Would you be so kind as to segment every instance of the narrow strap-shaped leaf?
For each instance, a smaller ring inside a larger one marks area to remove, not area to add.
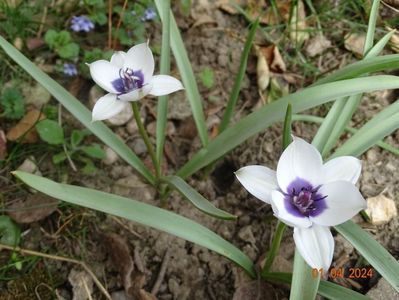
[[[340,99],[336,100],[328,114],[326,120],[327,123],[322,125],[315,137],[316,141],[319,137],[323,135],[326,139],[323,145],[323,149],[321,151],[322,156],[325,157],[331,150],[333,148],[349,122],[360,103],[362,97],[362,93],[358,95],[354,95],[349,99]],[[379,55],[387,43],[394,32],[394,30],[384,36],[375,46],[371,48],[369,52],[365,56],[365,60]],[[375,5],[376,2],[374,2],[372,11],[376,9]],[[340,107],[342,106],[341,110],[337,110],[336,107]],[[368,39],[373,37],[368,35]],[[376,16],[372,17],[376,19]],[[370,27],[368,31],[370,31]],[[365,50],[366,53],[366,47]]]
[[[209,144],[205,149],[202,149],[196,154],[179,170],[177,175],[184,178],[192,174],[230,151],[250,137],[260,132],[276,122],[283,120],[288,101],[291,103],[293,113],[297,113],[302,111],[322,104],[337,98],[368,91],[399,88],[399,78],[394,76],[384,75],[380,75],[344,80],[325,84],[307,88],[287,96],[280,98],[279,100],[265,106],[245,117],[235,124],[227,129],[214,139]]]
[[[390,116],[383,121],[376,124],[371,128],[367,127],[366,129],[361,128],[349,139],[340,147],[338,148],[330,158],[330,159],[336,157],[344,155],[348,155],[359,156],[366,151],[380,140],[391,133],[399,127],[399,112]],[[370,123],[373,119],[369,121]]]
[[[364,55],[373,47],[376,24],[378,17],[378,12],[379,8],[380,0],[374,0],[370,12],[367,32],[364,47],[363,53]]]
[[[91,122],[91,112],[79,101],[69,93],[59,84],[41,70],[1,36],[0,37],[0,45],[9,56],[46,89],[76,118],[87,128],[101,140],[110,147],[123,159],[138,171],[143,177],[147,179],[150,184],[155,184],[155,181],[154,177],[141,161],[121,139],[117,136],[102,122]]]
[[[369,235],[369,234],[356,224],[350,220],[340,225],[334,227],[335,229],[349,241],[357,250],[399,293],[399,262],[380,244]]]
[[[207,228],[193,221],[172,212],[131,199],[87,188],[76,186],[58,183],[42,177],[19,171],[16,171],[12,173],[18,178],[31,187],[43,193],[58,199],[74,204],[114,215],[166,232],[214,251],[226,257],[234,262],[244,269],[250,276],[255,277],[252,261],[242,251]]]
[[[160,70],[161,74],[169,74],[170,70],[170,0],[163,0],[162,10],[159,10],[159,14],[163,16],[162,19],[162,44],[160,64]],[[157,104],[156,136],[156,155],[158,163],[158,167],[161,168],[163,154],[163,150],[166,134],[167,115],[168,109],[168,96],[164,95],[159,97]],[[161,173],[161,170],[158,170],[158,173]]]
[[[176,189],[180,193],[197,208],[203,212],[214,217],[222,219],[233,220],[237,218],[237,217],[220,209],[216,207],[210,202],[189,185],[182,179],[177,176],[169,176],[161,179]]]
[[[299,121],[317,123],[323,123],[324,119],[324,118],[312,115],[300,114],[295,114],[297,115],[293,115],[293,121]],[[384,142],[380,140],[380,141],[376,142],[376,146],[377,145],[381,148],[392,153],[392,154],[397,155],[399,156],[399,148],[396,147]],[[354,134],[358,132],[358,129],[357,129],[350,127],[346,127],[345,130],[350,133]]]
[[[322,296],[328,299],[333,300],[341,300],[345,299],[356,300],[369,300],[371,299],[357,292],[334,283],[324,280],[320,280],[319,288],[317,293]],[[263,278],[279,283],[286,283],[290,284],[292,280],[292,273],[287,273],[273,272],[271,273],[267,273]]]
[[[295,251],[294,263],[294,267],[291,285],[290,296],[290,300],[299,300],[297,299],[306,300],[312,300],[316,297],[320,281],[320,275],[317,271],[317,276],[313,276],[311,268],[307,264],[302,257],[297,249]]]
[[[340,69],[333,73],[319,80],[312,85],[313,86],[335,81],[358,77],[364,74],[382,71],[386,71],[399,68],[399,54],[393,54],[389,55],[385,55],[363,60],[349,65]]]
[[[226,109],[219,127],[219,133],[224,131],[227,127],[230,121],[237,103],[238,98],[241,87],[242,82],[244,77],[247,65],[248,57],[252,46],[256,31],[259,25],[259,19],[257,19],[252,25],[247,37],[244,47],[244,49],[241,55],[239,70],[234,83]]]
[[[179,69],[186,92],[188,100],[189,100],[198,132],[203,146],[208,145],[208,136],[202,102],[202,99],[199,93],[198,88],[190,62],[183,42],[173,14],[170,11],[170,29],[171,47],[177,64]],[[163,11],[163,5],[165,5],[164,0],[155,0],[158,11]],[[162,21],[164,15],[160,14],[161,19]]]

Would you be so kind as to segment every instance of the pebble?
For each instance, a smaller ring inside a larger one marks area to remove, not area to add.
[[[376,286],[375,286],[366,294],[370,299],[377,300],[398,299],[398,294],[396,290],[383,278],[381,278]]]
[[[240,229],[239,233],[238,231],[238,236],[240,239],[253,245],[256,243],[256,240],[253,234],[251,227],[251,225],[248,225]]]
[[[111,165],[115,163],[118,159],[119,157],[116,152],[109,147],[107,146],[105,146],[104,148],[105,154],[105,158],[104,156],[103,160],[102,160],[105,165]]]

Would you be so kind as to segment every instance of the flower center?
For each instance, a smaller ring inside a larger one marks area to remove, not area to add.
[[[319,193],[320,186],[314,188],[309,182],[299,179],[298,179],[289,185],[288,190],[287,188],[288,193],[285,193],[285,201],[287,209],[294,215],[307,217],[316,215],[322,212],[326,208],[326,204],[324,200],[327,196]]]
[[[133,69],[128,68],[122,69],[122,67],[119,71],[119,78],[113,81],[112,82],[113,87],[117,90],[118,94],[124,94],[140,88],[143,87],[144,83],[144,76],[141,70],[135,71],[131,70]]]

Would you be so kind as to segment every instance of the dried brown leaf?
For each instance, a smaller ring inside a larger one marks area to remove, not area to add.
[[[327,39],[324,35],[320,34],[317,35],[311,39],[309,41],[306,46],[305,50],[308,56],[310,57],[314,57],[318,55],[323,53],[327,48],[331,47],[331,41]]]
[[[7,139],[11,141],[16,141],[22,138],[21,143],[36,143],[38,140],[38,135],[35,129],[35,124],[39,121],[45,119],[45,117],[39,110],[33,109],[28,112],[18,123],[7,132]]]
[[[227,13],[232,14],[237,14],[240,12],[231,4],[233,3],[239,6],[243,6],[247,3],[246,2],[245,0],[234,0],[236,1],[230,0],[219,0],[216,4],[217,7],[221,10]]]
[[[18,200],[13,203],[7,208],[11,210],[7,213],[12,219],[18,223],[30,223],[39,221],[45,218],[53,213],[57,208],[59,201],[53,198],[41,193],[38,193],[29,195],[23,199]]]
[[[397,53],[399,53],[399,35],[395,33],[395,35],[394,33],[390,39],[389,44],[392,50],[396,52]],[[390,29],[391,31],[391,28],[387,28]]]
[[[257,66],[256,70],[257,74],[257,82],[258,88],[260,91],[264,91],[268,87],[270,80],[270,72],[268,64],[266,57],[261,50],[258,50],[257,53],[258,60],[257,61]]]
[[[41,38],[33,37],[29,37],[31,38],[27,38],[26,43],[27,48],[31,51],[36,49],[44,45],[45,43],[43,39]]]
[[[302,0],[298,0],[297,4],[295,5],[294,5],[290,22],[290,36],[291,40],[300,45],[304,42],[309,39],[309,32],[307,32],[307,27],[305,10],[304,5]]]
[[[291,1],[289,0],[285,0],[281,1],[276,1],[277,11],[270,5],[267,10],[264,19],[265,19],[265,23],[271,25],[277,25],[281,23],[282,22],[287,22],[289,19],[290,12],[291,6]]]

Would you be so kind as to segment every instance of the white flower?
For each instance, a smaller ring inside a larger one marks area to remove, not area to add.
[[[236,172],[237,178],[250,193],[259,199],[271,205],[275,216],[288,225],[294,227],[294,239],[297,249],[308,264],[313,268],[328,270],[331,264],[334,250],[334,240],[328,226],[334,226],[345,222],[366,207],[366,202],[355,185],[360,175],[361,169],[361,163],[357,158],[349,156],[338,157],[323,164],[321,156],[315,147],[301,139],[294,137],[293,141],[281,155],[276,172],[264,166],[246,166]]]
[[[103,60],[99,60],[89,64],[91,76],[98,85],[109,93],[99,99],[96,103],[93,109],[92,116],[93,121],[108,119],[114,116],[123,110],[129,101],[135,101],[139,100],[148,94],[155,96],[162,96],[183,89],[182,83],[174,77],[166,75],[153,75],[154,71],[154,60],[153,55],[147,43],[143,43],[132,47],[127,53],[119,51],[112,56],[110,61]]]

